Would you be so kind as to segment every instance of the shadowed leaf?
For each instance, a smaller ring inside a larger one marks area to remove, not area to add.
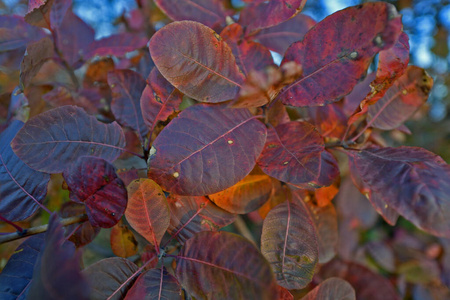
[[[153,244],[157,249],[165,232],[169,226],[170,220],[170,213],[168,204],[165,196],[160,186],[150,179],[141,179],[133,182],[128,187],[128,192],[129,200],[128,208],[125,213],[127,219],[131,226],[149,242]]]
[[[303,75],[295,82],[281,91],[279,98],[284,104],[296,106],[316,106],[334,102],[352,91],[353,87],[364,77],[374,55],[380,51],[389,48],[396,42],[401,31],[401,18],[397,13],[394,6],[388,3],[380,2],[374,2],[352,7],[336,12],[315,25],[305,36],[303,40],[293,44],[287,49],[283,63],[294,61],[303,66]]]
[[[60,173],[77,158],[86,155],[99,157],[109,161],[114,161],[122,152],[125,145],[125,139],[124,134],[121,128],[117,123],[107,124],[100,123],[94,117],[87,114],[82,109],[75,106],[63,106],[43,113],[30,119],[18,133],[12,142],[12,147],[17,156],[28,165],[34,169],[50,173]]]
[[[135,264],[128,260],[123,258],[114,257],[104,259],[97,262],[84,269],[82,273],[86,278],[89,283],[91,288],[90,299],[93,300],[104,300],[111,296],[122,284],[138,270],[138,268]],[[121,288],[119,292],[114,295],[110,300],[118,300],[123,299],[128,290],[130,289],[135,280],[131,280]]]
[[[262,206],[258,209],[258,212],[260,216],[264,219],[265,219],[267,215],[273,208],[287,200],[292,198],[291,190],[289,189],[288,185],[282,185],[281,182],[275,179],[272,179],[272,183],[273,187],[272,193],[268,201]]]
[[[90,222],[84,222],[81,224],[73,224],[65,227],[66,231],[66,234],[72,234],[68,240],[74,243],[76,247],[81,247],[90,243],[93,241],[100,231],[100,227],[93,227]],[[60,213],[61,217],[64,218],[72,217],[86,213],[85,205],[70,201],[65,203],[61,206]]]
[[[125,225],[121,221],[113,227],[111,231],[110,238],[111,248],[115,255],[126,258],[137,254],[137,242],[132,231]]]
[[[245,177],[253,169],[256,159],[261,152],[266,138],[266,128],[261,122],[252,117],[249,111],[245,109],[230,109],[207,105],[195,105],[186,109],[164,129],[157,137],[150,152],[148,176],[158,182],[166,190],[179,195],[195,195],[199,196],[215,193],[234,185]],[[242,149],[246,150],[246,155],[242,155]]]
[[[39,28],[31,26],[24,21],[23,17],[18,16],[14,15],[0,15],[0,52],[14,50],[27,46],[28,43],[39,40],[45,36],[44,32]]]
[[[276,294],[274,279],[269,264],[254,245],[243,237],[227,232],[200,232],[190,239],[186,241],[177,259],[176,275],[182,286],[193,296],[198,299],[273,299]],[[228,251],[232,248],[236,251]]]
[[[199,101],[215,103],[233,99],[236,95],[244,78],[236,64],[235,59],[230,48],[217,33],[208,27],[199,23],[191,21],[172,22],[156,32],[150,41],[149,47],[151,56],[160,72],[168,81],[185,94]]]
[[[72,4],[72,0],[57,0],[52,4],[50,14],[50,24],[52,29],[54,29],[58,28],[61,24],[68,10],[71,9]]]
[[[268,260],[276,276],[277,282],[279,285],[288,289],[299,289],[305,287],[312,279],[319,255],[318,252],[318,243],[315,229],[306,208],[300,203],[292,203],[288,200],[272,209],[265,218],[261,238],[261,251]]]
[[[351,285],[346,281],[342,279],[338,278],[329,278],[321,283],[304,297],[303,296],[302,300],[356,300],[355,291]]]
[[[29,0],[27,13],[24,18],[26,22],[34,26],[46,28],[50,30],[51,29],[50,25],[50,13],[54,0],[39,0],[37,1]]]
[[[39,71],[44,64],[46,62],[53,57],[54,53],[53,44],[52,40],[48,36],[38,41],[30,44],[27,48],[27,52],[22,61],[20,68],[20,85],[22,89],[26,88],[34,77]]]
[[[165,299],[169,300],[176,299],[181,299],[181,288],[175,277],[168,273],[165,267],[161,267],[161,269],[152,269],[145,272],[140,275],[133,286],[126,295],[125,300],[157,299]]]
[[[16,134],[23,127],[23,122],[19,121],[13,121],[7,129],[1,133],[0,138],[0,214],[5,218],[11,221],[18,221],[23,220],[29,217],[41,206],[38,204],[43,202],[47,193],[47,185],[50,179],[50,175],[36,171],[30,168],[21,160],[17,157],[11,148],[10,144]]]

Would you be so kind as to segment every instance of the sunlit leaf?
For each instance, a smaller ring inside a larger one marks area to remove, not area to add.
[[[87,114],[80,108],[73,106],[64,106],[43,113],[30,119],[18,133],[11,144],[14,151],[21,160],[34,169],[50,173],[60,173],[78,157],[89,155],[99,157],[109,161],[114,161],[122,152],[125,145],[125,138],[122,130],[117,123],[107,124],[100,123],[94,117]]]
[[[150,152],[148,176],[158,182],[166,190],[179,195],[204,195],[216,193],[235,184],[246,176],[253,169],[256,159],[261,152],[266,138],[266,128],[261,122],[252,117],[249,111],[245,109],[230,109],[207,105],[195,105],[186,109],[164,129],[157,137]],[[241,155],[244,148],[246,155]]]
[[[188,293],[198,299],[273,299],[276,294],[276,290],[273,275],[269,264],[256,247],[250,242],[244,238],[228,232],[200,232],[186,242],[181,250],[177,260],[176,276]]]
[[[323,300],[327,299],[340,300],[356,300],[355,291],[350,284],[346,281],[337,277],[333,277],[326,280],[321,283],[306,295],[302,300]]]

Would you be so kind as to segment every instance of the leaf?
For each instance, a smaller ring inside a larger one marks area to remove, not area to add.
[[[368,107],[368,121],[373,127],[385,130],[389,130],[394,129],[400,126],[414,114],[426,101],[433,85],[433,79],[427,74],[425,70],[414,66],[409,66],[404,75],[397,80],[389,90],[387,90],[385,95],[373,105]]]
[[[144,121],[152,134],[158,122],[163,122],[167,120],[171,114],[178,110],[179,105],[181,104],[183,95],[164,78],[158,70],[157,68],[153,68],[149,76],[150,85],[146,85],[140,99],[140,105]]]
[[[144,121],[140,108],[140,101],[141,95],[146,85],[144,78],[140,74],[130,70],[116,70],[108,73],[108,83],[111,89],[112,95],[111,110],[118,122],[123,125],[131,128],[137,132],[142,142],[148,132],[148,129]]]
[[[22,300],[26,299],[29,289],[33,274],[33,270],[44,243],[44,234],[39,234],[26,239],[14,252],[14,253],[8,261],[0,274],[0,298],[6,300]]]
[[[333,277],[326,280],[321,283],[306,295],[302,300],[323,300],[327,299],[340,300],[356,300],[355,291],[351,285],[346,281],[337,277]]]
[[[244,33],[243,28],[237,23],[233,23],[224,28],[220,35],[228,45],[229,45],[236,60],[237,65],[246,77],[248,76],[250,71],[255,70],[261,70],[273,64],[273,59],[269,50],[261,44],[243,39]]]
[[[65,168],[79,157],[88,155],[102,158],[108,161],[114,161],[122,152],[125,145],[125,137],[121,128],[117,123],[107,124],[101,123],[92,116],[87,115],[84,110],[75,106],[62,106],[45,112],[30,119],[18,133],[11,144],[14,151],[19,158],[33,169],[50,173],[61,173]]]
[[[56,213],[51,215],[49,225],[45,238],[45,242],[34,269],[33,276],[27,299],[41,299],[56,300],[61,299],[76,300],[89,299],[89,286],[79,269],[80,257],[80,253],[75,252],[75,246],[70,242],[65,240],[63,228]]]
[[[130,261],[124,258],[113,257],[109,258],[103,259],[91,265],[82,271],[83,274],[89,283],[91,288],[90,299],[93,300],[104,300],[109,297],[138,270],[138,267]],[[121,288],[119,292],[114,295],[110,300],[116,300],[123,299],[128,290],[130,289],[134,282],[134,280],[130,280]]]
[[[180,91],[192,98],[204,102],[217,103],[232,99],[235,97],[244,79],[237,66],[231,50],[218,34],[208,27],[199,23],[191,21],[172,22],[156,32],[151,39],[149,46],[151,56],[161,74]]]
[[[176,276],[183,287],[189,294],[197,299],[273,299],[276,294],[276,290],[270,266],[266,260],[251,242],[240,236],[226,232],[200,232],[186,242],[181,250],[177,260]]]
[[[327,151],[323,151],[321,154],[321,163],[320,174],[318,179],[315,183],[310,183],[309,190],[311,187],[316,188],[325,186],[329,186],[336,182],[340,174],[339,169],[338,163],[335,157],[331,153]]]
[[[145,47],[148,41],[145,37],[127,32],[116,34],[97,40],[93,41],[89,46],[87,50],[83,55],[84,59],[87,60],[96,56],[111,56],[122,57],[127,53]]]
[[[205,197],[182,196],[170,195],[168,199],[171,215],[170,223],[168,231],[172,236],[176,236],[177,240],[182,244],[196,233],[203,231],[216,231],[234,222],[236,216],[222,209],[209,200]]]
[[[132,227],[149,242],[153,244],[158,249],[161,240],[170,223],[170,213],[168,204],[165,196],[160,186],[150,179],[140,179],[132,182],[128,187],[128,192],[129,200],[128,208],[125,213],[127,220]]]
[[[224,5],[224,1],[218,0],[191,0],[187,1],[167,0],[156,0],[154,1],[161,10],[174,21],[190,20],[199,22],[210,27],[214,27],[225,23],[225,18],[227,14]]]
[[[281,181],[293,184],[304,184],[317,181],[320,173],[321,159],[321,154],[324,150],[324,146],[323,139],[311,124],[304,122],[292,122],[282,124],[274,128],[269,129],[266,143],[257,163],[266,174]]]
[[[117,256],[126,258],[137,254],[137,242],[132,231],[121,221],[113,227],[111,231],[110,238],[111,248],[114,254]]]
[[[164,129],[157,137],[150,152],[148,176],[156,181],[166,190],[174,194],[199,196],[215,193],[234,185],[245,177],[253,169],[256,159],[261,152],[266,138],[266,129],[264,125],[253,117],[247,109],[232,109],[206,105],[195,105],[186,109]],[[245,149],[246,155],[242,155],[242,149]]]
[[[100,231],[100,227],[93,227],[90,222],[84,222],[81,224],[76,224],[70,225],[65,227],[66,231],[66,234],[71,234],[68,240],[74,243],[76,247],[81,247],[91,243]],[[61,218],[66,218],[75,216],[86,213],[85,205],[70,201],[62,204],[60,211]]]
[[[281,184],[281,182],[275,179],[272,179],[272,183],[273,187],[272,193],[268,201],[262,206],[258,209],[258,212],[262,219],[265,219],[267,215],[273,208],[289,199],[292,199],[292,194],[290,188],[286,185]]]
[[[239,23],[246,28],[247,33],[250,33],[259,29],[275,26],[293,17],[302,10],[307,0],[271,0],[273,1],[250,4],[242,10],[240,14]]]
[[[44,32],[39,28],[30,25],[26,23],[22,17],[14,15],[0,15],[0,52],[15,50],[17,50],[23,47],[27,46],[28,43],[37,41],[41,39],[45,36]]]
[[[45,199],[47,192],[47,187],[50,177],[48,174],[42,173],[29,168],[23,161],[18,158],[12,150],[10,144],[16,134],[23,127],[23,122],[19,121],[13,121],[6,130],[1,133],[0,138],[0,214],[5,218],[11,221],[18,221],[26,219],[35,213]]]
[[[275,274],[278,284],[283,287],[289,289],[299,289],[305,287],[312,279],[319,255],[318,252],[318,242],[314,227],[306,209],[301,202],[292,203],[288,200],[272,209],[265,218],[261,238],[261,252],[268,260]]]
[[[277,284],[278,295],[276,299],[279,300],[294,300],[294,298],[292,294],[286,289],[278,285]]]
[[[50,16],[50,20],[51,28],[53,29],[57,29],[61,24],[68,10],[71,10],[72,2],[72,0],[59,0],[55,2],[54,2],[52,6],[51,7]]]
[[[297,14],[296,16],[286,21],[275,26],[263,29],[256,33],[256,34],[249,37],[265,46],[271,50],[283,55],[289,46],[294,42],[302,40],[304,36],[316,23],[312,18],[306,15],[301,14]]]
[[[336,103],[332,103],[324,106],[314,107],[307,107],[308,115],[310,116],[312,124],[314,124],[320,133],[324,137],[328,137],[341,138],[344,134],[346,130],[347,126],[347,117],[343,111]]]
[[[28,11],[24,18],[26,22],[33,26],[42,27],[51,30],[50,23],[50,13],[54,0],[39,0],[37,1],[29,0]]]
[[[282,64],[293,61],[303,66],[303,75],[295,82],[282,90],[278,97],[284,104],[295,106],[316,106],[334,102],[351,92],[353,88],[365,75],[373,56],[380,51],[392,47],[397,40],[401,32],[401,18],[397,13],[394,6],[388,3],[380,2],[374,2],[348,8],[337,12],[326,18],[313,27],[305,36],[303,40],[292,44],[287,50]],[[331,79],[333,85],[329,84]]]
[[[52,58],[54,54],[53,43],[49,37],[46,37],[38,41],[30,44],[27,48],[27,52],[22,61],[20,68],[20,85],[22,89],[28,87],[32,80],[38,73],[41,68],[48,60]]]
[[[152,269],[145,272],[140,275],[133,286],[126,295],[125,300],[157,299],[181,299],[181,288],[175,277],[168,273],[165,267],[161,267],[161,269]]]
[[[359,151],[352,151],[350,154],[354,161],[356,168],[365,184],[372,191],[386,203],[400,214],[420,228],[436,236],[450,237],[450,224],[448,216],[450,212],[449,200],[450,188],[450,167],[438,156],[424,149],[415,147],[405,147],[393,148],[387,147],[381,149],[371,148]]]
[[[272,186],[272,181],[270,177],[266,175],[249,175],[231,187],[217,193],[209,195],[209,197],[215,204],[223,209],[232,213],[243,214],[251,212],[261,207],[264,203],[268,201],[271,195],[273,187]]]

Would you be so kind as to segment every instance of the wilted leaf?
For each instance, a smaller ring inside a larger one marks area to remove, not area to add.
[[[449,197],[450,191],[450,167],[438,156],[421,148],[407,147],[392,148],[388,147],[379,149],[371,148],[364,150],[350,152],[360,176],[369,189],[400,214],[420,228],[434,235],[450,237],[450,221],[448,217],[450,213]]]
[[[121,221],[113,227],[111,231],[110,238],[111,248],[115,255],[126,258],[135,255],[137,252],[137,242],[132,231],[125,225]]]
[[[26,88],[34,77],[39,71],[44,64],[46,62],[53,57],[54,53],[53,44],[52,40],[48,36],[38,41],[30,44],[27,48],[27,52],[22,61],[20,69],[21,69],[20,78],[20,85],[22,89]]]
[[[145,47],[148,41],[148,39],[144,37],[134,34],[127,32],[123,32],[125,33],[116,34],[97,40],[91,43],[85,53],[83,54],[83,58],[87,60],[95,56],[112,56],[121,57],[125,55],[126,53]]]
[[[229,188],[217,193],[209,195],[209,198],[218,206],[225,210],[233,213],[242,214],[248,213],[257,209],[270,199],[272,191],[272,179],[266,175],[247,175],[245,178]]]
[[[200,232],[186,242],[181,250],[177,260],[176,276],[188,293],[198,299],[273,299],[277,293],[272,272],[267,261],[253,244],[244,238],[228,232]]]
[[[117,70],[108,73],[108,83],[111,87],[112,95],[111,110],[118,122],[135,130],[141,139],[142,142],[149,131],[144,121],[140,107],[140,101],[141,95],[146,85],[144,78],[140,74],[130,70]]]
[[[336,12],[317,24],[307,33],[302,41],[292,44],[287,50],[282,64],[292,61],[298,62],[303,68],[303,75],[295,82],[284,89],[278,97],[284,104],[296,106],[316,106],[334,102],[351,92],[353,88],[365,75],[373,56],[380,51],[391,47],[397,40],[401,32],[401,19],[393,5],[383,2],[374,2],[352,7]]]
[[[311,124],[304,122],[292,122],[282,124],[274,128],[269,129],[266,143],[263,151],[257,162],[263,171],[270,176],[278,179],[281,181],[293,184],[306,184],[310,182],[316,182],[320,174],[321,160],[321,152],[324,151],[324,142],[320,135]]]
[[[170,223],[170,213],[168,204],[165,196],[160,186],[150,179],[141,179],[131,183],[128,187],[128,192],[129,200],[128,208],[125,213],[127,219],[131,226],[148,241],[154,245],[158,249],[161,240]]]
[[[202,231],[215,231],[230,224],[234,221],[236,216],[220,208],[205,197],[183,196],[170,195],[168,198],[171,214],[170,226],[169,226],[168,231],[171,235],[176,237],[182,244],[196,233]]]
[[[47,192],[47,185],[51,177],[47,174],[36,171],[30,168],[21,160],[20,160],[12,150],[10,144],[16,134],[23,127],[23,122],[19,121],[13,121],[7,129],[1,133],[0,138],[0,214],[5,218],[11,221],[18,221],[23,220],[29,217],[40,207],[46,196]]]
[[[306,286],[312,279],[319,255],[318,252],[318,242],[314,226],[305,207],[300,203],[291,203],[289,200],[277,206],[269,212],[264,221],[261,239],[261,251],[268,260],[272,268],[275,273],[278,284],[288,289],[300,289]]]
[[[80,253],[75,253],[75,247],[72,242],[66,241],[64,237],[64,231],[57,215],[53,214],[50,219],[48,231],[45,236],[45,243],[39,255],[34,271],[27,299],[40,299],[57,300],[61,299],[76,300],[89,299],[89,286],[79,269],[80,264]]]
[[[346,281],[342,279],[333,277],[326,280],[321,283],[304,297],[303,296],[302,300],[356,300],[355,291],[351,285]]]
[[[252,117],[249,111],[245,109],[230,109],[207,105],[195,105],[186,109],[164,129],[157,137],[150,152],[148,176],[159,183],[166,190],[179,195],[204,195],[216,193],[235,184],[246,176],[253,169],[256,159],[261,152],[266,138],[266,128],[261,122]],[[246,155],[242,155],[242,149],[245,149]]]
[[[141,274],[138,278],[135,283],[126,295],[125,300],[159,299],[181,299],[181,288],[175,277],[168,273],[165,267],[162,266],[161,269],[152,269],[145,272]]]
[[[0,298],[6,300],[22,300],[26,299],[29,289],[33,274],[33,270],[44,243],[44,234],[40,234],[29,238],[22,243],[15,251],[0,274]]]
[[[149,47],[152,58],[161,73],[168,81],[185,94],[199,101],[215,103],[233,99],[236,95],[244,79],[237,66],[230,48],[217,33],[208,27],[199,23],[191,21],[172,22],[156,32],[150,41]]]
[[[0,52],[13,50],[17,50],[23,47],[27,46],[28,43],[39,40],[45,36],[44,32],[39,28],[31,26],[24,21],[23,17],[18,16],[14,15],[0,15]]]
[[[138,268],[135,264],[128,260],[123,258],[114,257],[104,259],[97,262],[84,269],[82,273],[86,278],[89,283],[91,288],[90,299],[93,300],[104,300],[111,296],[122,284],[138,270]],[[124,285],[110,300],[118,300],[123,299],[128,290],[130,289],[135,280],[131,280]]]
[[[250,33],[258,29],[270,27],[277,25],[293,17],[302,10],[307,0],[273,0],[271,1],[266,1],[259,3],[250,4],[241,11],[239,21],[242,26],[246,27],[247,33]]]
[[[109,161],[114,161],[122,152],[125,145],[125,139],[124,134],[121,128],[117,123],[107,124],[100,123],[92,116],[87,115],[82,109],[75,106],[63,106],[43,113],[30,119],[18,133],[11,144],[14,151],[21,160],[34,169],[50,173],[61,173],[65,168],[79,157],[88,155],[102,158]]]

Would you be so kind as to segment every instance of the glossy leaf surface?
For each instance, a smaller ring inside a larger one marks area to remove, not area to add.
[[[218,192],[235,184],[246,176],[253,169],[256,159],[261,152],[266,138],[266,128],[261,122],[253,118],[249,111],[245,109],[231,109],[205,105],[195,105],[186,109],[163,130],[154,142],[150,153],[148,175],[157,182],[166,190],[179,195],[205,195]],[[245,149],[246,155],[242,156],[242,149]]]
[[[130,261],[123,258],[113,257],[101,260],[91,265],[83,270],[83,274],[86,278],[90,285],[90,300],[104,300],[111,296],[126,280],[138,270],[138,267]],[[120,289],[110,300],[116,300],[123,299],[128,290],[129,290],[135,281],[131,280]]]
[[[268,130],[268,137],[263,151],[258,159],[257,163],[265,173],[284,182],[295,184],[306,184],[313,181],[317,181],[320,173],[321,161],[321,153],[324,149],[323,139],[311,124],[304,122],[289,122]]]
[[[168,273],[165,267],[160,268],[162,269],[152,269],[145,272],[140,275],[133,286],[126,295],[125,300],[157,299],[166,299],[168,300],[181,299],[181,288],[175,277]]]
[[[268,263],[255,246],[244,238],[228,232],[200,232],[185,243],[177,259],[176,276],[187,292],[198,299],[273,299],[276,294],[275,284],[272,272]],[[230,252],[229,249],[236,249]]]
[[[113,227],[111,231],[110,238],[111,248],[115,255],[117,256],[126,258],[137,254],[137,242],[132,231],[121,221]]]
[[[365,75],[373,56],[380,51],[391,47],[396,41],[401,32],[401,20],[394,7],[390,4],[382,2],[374,2],[352,7],[336,12],[317,24],[307,33],[302,41],[294,43],[287,50],[282,64],[291,61],[295,61],[303,67],[303,75],[295,82],[284,89],[279,96],[284,104],[296,106],[316,106],[334,102],[349,93],[353,88]],[[331,86],[329,82],[335,82]],[[341,75],[336,77],[336,73]]]
[[[117,176],[114,166],[100,158],[86,156],[80,158],[63,173],[64,178],[68,186],[70,193],[70,200],[85,204],[90,223],[95,227],[109,228],[115,225],[120,219],[125,211],[127,204],[127,193],[126,188],[122,180]]]
[[[450,167],[438,156],[424,149],[413,147],[388,148],[388,147],[379,149],[373,148],[351,153],[358,171],[362,179],[371,191],[375,192],[381,199],[400,214],[420,228],[435,235],[449,237],[450,233],[449,211],[450,209],[448,196],[450,192]]]
[[[182,244],[196,233],[202,231],[215,231],[232,223],[235,219],[235,215],[224,210],[219,207],[205,197],[180,196],[170,195],[168,199],[171,215],[170,224],[168,231],[171,235],[176,237]]]
[[[14,151],[18,157],[28,165],[34,169],[50,173],[61,173],[71,163],[78,157],[89,155],[99,157],[109,161],[113,161],[122,153],[122,149],[125,145],[125,138],[122,130],[117,123],[107,124],[100,123],[94,117],[87,114],[80,108],[73,106],[63,106],[43,113],[29,120],[18,133],[11,144]]]
[[[131,226],[148,241],[158,248],[160,242],[165,232],[169,226],[170,220],[170,213],[168,204],[165,196],[160,186],[150,179],[141,179],[131,183],[128,187],[128,193],[129,199],[128,208],[125,213],[127,219]]]
[[[22,243],[15,251],[5,266],[0,274],[0,298],[6,300],[22,300],[26,299],[29,289],[33,274],[33,270],[44,243],[44,234],[40,234],[29,238]]]
[[[23,122],[19,121],[13,121],[7,129],[1,133],[0,138],[0,214],[5,218],[11,221],[16,221],[23,220],[29,217],[39,208],[39,203],[44,202],[47,192],[47,185],[51,177],[47,174],[36,171],[30,168],[17,157],[11,148],[10,144],[16,134],[23,127]]]
[[[355,291],[350,284],[346,281],[337,277],[333,277],[326,280],[322,282],[305,296],[301,300],[356,300]]]
[[[155,33],[150,41],[149,47],[151,56],[162,75],[173,85],[185,94],[199,101],[215,103],[233,99],[236,95],[244,79],[238,68],[234,57],[230,48],[217,33],[208,27],[199,23],[191,21],[182,21],[169,24]]]
[[[288,289],[299,289],[305,287],[312,279],[319,256],[318,251],[318,242],[314,226],[305,207],[300,203],[293,203],[287,201],[272,209],[267,215],[264,221],[261,239],[261,251],[268,260],[276,276],[277,282],[279,285]]]
[[[140,101],[141,95],[146,85],[144,78],[140,74],[130,70],[117,70],[108,73],[108,83],[111,88],[112,96],[111,109],[118,122],[123,125],[135,129],[142,141],[147,134],[148,130],[141,112]]]
[[[269,200],[272,192],[272,179],[266,175],[249,175],[237,183],[233,186],[220,192],[208,196],[215,204],[223,209],[232,213],[243,214],[256,210]]]

